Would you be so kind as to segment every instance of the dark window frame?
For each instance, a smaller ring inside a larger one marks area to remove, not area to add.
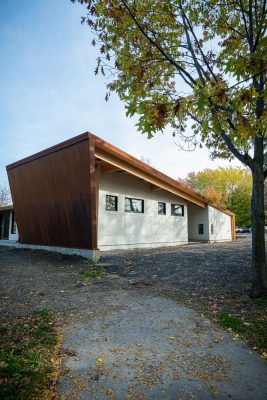
[[[176,203],[171,203],[171,215],[173,216],[180,217],[184,217],[184,205],[183,205]],[[182,209],[182,213],[180,214],[178,214],[174,213],[174,206],[178,206]]]
[[[203,224],[198,224],[198,233],[199,235],[203,235],[204,233],[204,224],[202,223]]]
[[[129,197],[125,197],[125,201],[124,210],[126,212],[140,214],[144,214],[144,199],[135,198]],[[130,204],[131,204],[131,200],[132,200],[140,201],[141,203],[141,207],[142,205],[141,211],[137,211],[132,209],[131,210],[127,210],[126,207],[126,200],[130,200]]]
[[[214,224],[211,224],[211,233],[213,236],[214,232]]]
[[[12,212],[11,219],[11,234],[16,234],[17,232],[17,226],[15,218],[15,214],[13,210]]]
[[[111,211],[115,212],[118,211],[118,196],[114,195],[111,195],[107,194],[106,197],[106,208],[105,206],[106,211]],[[112,209],[108,208],[108,198],[115,198],[115,209]]]
[[[158,202],[158,215],[166,215],[166,203],[164,202]],[[163,212],[160,212],[159,207],[160,204],[163,205]]]

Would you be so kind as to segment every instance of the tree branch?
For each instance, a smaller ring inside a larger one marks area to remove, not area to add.
[[[252,48],[251,44],[250,37],[248,30],[247,22],[246,20],[245,11],[243,7],[242,0],[240,0],[239,3],[241,10],[242,15],[245,29],[246,35],[246,36],[250,49]]]
[[[222,130],[220,135],[223,140],[232,154],[240,161],[244,164],[250,167],[252,164],[252,158],[247,153],[243,154],[238,151],[232,142],[227,135],[224,130]]]
[[[184,23],[183,27],[185,31],[186,36],[189,50],[192,56],[192,58],[201,82],[204,88],[205,84],[206,86],[205,82],[204,75],[203,77],[204,71],[202,67],[199,63],[196,57],[192,44],[186,23],[186,19],[184,14],[183,12],[182,17]]]
[[[252,51],[253,52],[255,52],[256,49],[258,44],[261,33],[265,33],[264,32],[266,29],[262,32],[262,26],[264,22],[266,14],[266,0],[263,1],[262,13],[261,20],[257,35],[255,41]],[[256,5],[255,3],[255,14],[257,14]]]
[[[200,53],[202,57],[203,61],[210,73],[213,77],[216,82],[217,80],[217,79],[206,58],[206,57],[203,52],[199,42],[196,36],[193,28],[182,7],[181,2],[180,4],[180,8],[182,12],[182,15],[183,19],[186,19],[187,23],[192,34],[194,38]],[[193,52],[193,49],[192,50]],[[196,66],[197,68],[197,65]]]
[[[173,65],[180,71],[183,76],[185,75],[187,78],[193,85],[197,85],[197,83],[187,71],[174,61],[170,55],[169,55],[146,33],[142,26],[138,21],[130,8],[127,4],[125,0],[121,0],[122,3],[127,10],[130,16],[140,31],[152,45],[156,47],[163,56]]]

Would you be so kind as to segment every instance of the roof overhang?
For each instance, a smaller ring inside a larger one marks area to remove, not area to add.
[[[105,167],[106,170],[120,169],[140,179],[142,179],[152,184],[156,188],[162,189],[204,208],[207,204],[207,199],[194,192],[190,189],[164,174],[131,156],[125,152],[106,142],[92,134],[90,134],[95,144],[95,157],[105,162],[111,168]]]
[[[113,145],[96,136],[89,132],[84,132],[84,133],[30,156],[7,166],[7,170],[11,169],[28,162],[61,150],[74,144],[89,139],[94,149],[95,158],[101,160],[105,163],[105,167],[106,171],[110,171],[121,170],[146,181],[153,185],[154,190],[158,188],[169,192],[200,207],[204,208],[209,205],[231,216],[235,215],[228,210],[209,201],[210,200],[179,182],[166,175],[145,163],[139,160]]]
[[[0,212],[3,211],[9,211],[13,210],[13,205],[8,205],[6,206],[0,206]]]

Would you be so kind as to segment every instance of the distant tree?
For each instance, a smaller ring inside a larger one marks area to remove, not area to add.
[[[208,198],[213,202],[230,210],[236,214],[236,222],[237,226],[246,227],[251,227],[251,203],[252,181],[251,175],[248,169],[229,167],[228,168],[206,169],[200,172],[196,173],[193,172],[189,173],[185,179],[179,179],[179,180]]]
[[[110,91],[115,91],[125,104],[129,116],[138,115],[138,129],[150,137],[170,126],[173,130],[173,134],[181,138],[188,147],[203,143],[208,147],[214,157],[236,158],[250,169],[253,179],[252,204],[252,280],[251,295],[256,298],[267,293],[267,277],[265,253],[264,218],[264,179],[267,175],[267,50],[267,0],[220,1],[214,0],[76,0],[87,5],[87,14],[81,21],[87,23],[95,36],[91,44],[99,46],[100,52],[95,71],[109,77],[107,99]]]
[[[11,200],[10,192],[8,187],[2,186],[0,186],[0,206],[5,206],[10,204]]]

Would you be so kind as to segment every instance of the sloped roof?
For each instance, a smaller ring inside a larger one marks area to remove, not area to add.
[[[203,208],[209,205],[231,216],[235,215],[228,210],[211,202],[209,199],[170,177],[147,164],[141,161],[106,141],[89,132],[86,132],[82,134],[32,155],[7,166],[7,170],[14,168],[18,166],[73,145],[84,140],[88,140],[93,144],[94,148],[95,157],[107,163],[149,182],[156,187],[160,188],[176,195]]]

